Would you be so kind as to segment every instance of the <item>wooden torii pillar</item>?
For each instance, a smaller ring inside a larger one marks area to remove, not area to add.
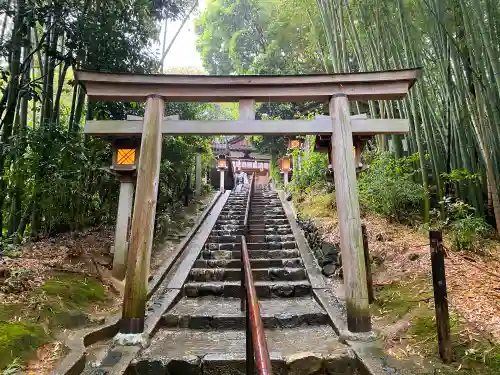
[[[198,76],[121,74],[78,71],[74,74],[79,83],[83,85],[90,99],[124,101],[146,101],[145,121],[88,121],[85,127],[85,133],[96,136],[107,136],[111,134],[142,138],[131,234],[121,332],[127,334],[143,332],[147,289],[147,283],[155,213],[162,134],[175,135],[330,135],[332,139],[332,151],[334,155],[335,181],[344,273],[348,328],[352,332],[366,332],[371,330],[359,209],[356,185],[352,135],[401,134],[408,132],[409,122],[404,119],[383,120],[362,118],[350,118],[349,101],[365,100],[396,100],[404,98],[420,74],[419,68],[394,71],[325,75],[279,76]],[[242,103],[278,101],[284,102],[311,101],[330,102],[330,117],[311,120],[249,120],[248,105],[243,105],[239,120],[213,121],[162,121],[164,100],[178,101],[219,102],[238,101]]]

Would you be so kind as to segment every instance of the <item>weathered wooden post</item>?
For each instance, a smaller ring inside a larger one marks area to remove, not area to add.
[[[348,329],[352,332],[369,332],[371,327],[364,255],[362,236],[361,223],[356,181],[355,165],[353,151],[352,128],[347,94],[335,94],[330,101],[330,115],[333,123],[332,140],[332,158],[334,169],[335,190],[340,232],[340,241],[342,256],[347,313]]]
[[[251,121],[255,120],[255,99],[240,99],[239,102],[239,110],[238,119],[241,120],[247,120]]]
[[[190,195],[192,191],[191,188],[191,174],[188,172],[186,176],[186,185],[184,191],[184,206],[188,206],[189,204]]]
[[[131,222],[132,214],[135,178],[128,176],[120,176],[120,188],[115,232],[114,249],[112,276],[120,281],[125,277],[126,271],[127,259],[129,243],[129,231]]]
[[[450,326],[448,306],[444,258],[444,252],[442,244],[442,235],[441,231],[429,231],[433,283],[436,321],[437,328],[439,353],[444,363],[451,363],[452,359],[452,352],[450,332]]]
[[[220,175],[220,190],[223,194],[225,191],[225,178],[224,173],[228,168],[226,155],[222,154],[220,154],[217,159],[217,170],[219,171]]]
[[[373,280],[371,270],[371,264],[369,250],[368,241],[368,237],[366,228],[366,224],[362,224],[362,230],[363,244],[365,263],[368,294],[368,300],[370,305],[375,301],[374,295],[373,284]]]
[[[138,165],[137,184],[132,222],[124,298],[122,318],[120,328],[120,334],[135,334],[143,332],[144,327],[148,280],[150,268],[150,258],[153,239],[161,156],[162,140],[162,124],[164,108],[164,101],[162,97],[156,96],[148,96],[146,103],[140,155]]]
[[[139,157],[139,151],[140,140],[136,139],[115,139],[112,144],[113,150],[113,157],[111,169],[120,182],[120,188],[114,241],[113,250],[113,260],[112,277],[122,281],[126,273],[127,258],[129,242],[129,237],[133,203],[134,190],[135,186],[137,161]]]
[[[195,194],[198,199],[201,195],[202,177],[202,158],[201,151],[200,151],[196,154],[195,159]]]

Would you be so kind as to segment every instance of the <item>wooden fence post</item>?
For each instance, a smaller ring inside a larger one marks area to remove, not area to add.
[[[184,206],[188,206],[191,192],[191,175],[189,172],[186,176],[186,185],[184,191]]]
[[[371,326],[363,245],[360,213],[357,190],[355,166],[353,150],[352,127],[350,115],[348,97],[344,94],[336,94],[330,101],[330,115],[332,119],[332,154],[334,173],[336,200],[338,216],[346,301],[348,330],[352,332],[371,332]]]
[[[153,240],[158,188],[161,157],[162,139],[161,127],[163,118],[164,106],[164,99],[158,96],[151,96],[147,98],[144,119],[144,123],[138,167],[137,181],[129,249],[125,289],[124,294],[122,319],[120,326],[120,333],[127,334],[143,333],[144,328],[145,314],[150,263],[151,249]]]
[[[200,198],[201,194],[202,178],[202,157],[201,153],[197,153],[195,157],[195,193],[197,198]]]
[[[365,224],[362,224],[362,228],[363,244],[365,260],[366,274],[368,294],[368,299],[370,305],[375,301],[374,295],[373,284],[373,280],[371,270],[371,264],[368,243],[368,238]]]
[[[441,231],[429,231],[433,284],[435,308],[439,353],[444,363],[451,363],[452,356],[450,330],[450,326],[448,306],[445,270],[444,257],[444,252],[442,244],[442,235]]]

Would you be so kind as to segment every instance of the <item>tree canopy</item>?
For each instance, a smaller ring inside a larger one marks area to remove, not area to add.
[[[82,137],[81,124],[86,119],[124,119],[127,113],[141,114],[143,103],[118,103],[87,101],[84,89],[74,84],[73,71],[77,69],[116,72],[156,73],[160,65],[155,45],[162,21],[166,19],[172,21],[182,17],[192,6],[194,0],[141,0],[132,2],[89,0],[53,0],[49,1],[5,0],[0,3],[0,56],[4,61],[0,73],[2,93],[0,103],[0,239],[18,242],[27,231],[34,237],[95,224],[112,219],[116,211],[117,185],[116,179],[101,169],[110,165],[111,149],[109,144],[98,139]],[[191,169],[191,160],[197,147],[208,147],[208,139],[177,138],[169,141],[167,149],[183,152],[167,152],[162,175],[164,189],[160,204],[174,202],[185,187],[185,174]],[[193,118],[203,111],[210,113],[210,106],[194,107],[187,104],[168,103],[166,111],[179,113],[187,118]],[[179,168],[169,168],[168,159],[181,163]],[[175,185],[167,184],[166,180],[177,181]]]

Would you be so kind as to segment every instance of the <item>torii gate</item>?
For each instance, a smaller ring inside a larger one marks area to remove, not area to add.
[[[421,73],[419,68],[404,70],[347,74],[280,76],[212,76],[123,74],[76,71],[75,78],[85,88],[89,99],[123,101],[146,101],[144,120],[110,121],[89,121],[85,126],[85,133],[96,136],[129,138],[141,137],[140,153],[137,169],[137,182],[131,230],[123,310],[120,333],[130,334],[143,332],[151,249],[157,197],[162,135],[249,135],[253,134],[264,135],[331,135],[335,177],[335,184],[347,310],[348,329],[352,332],[367,332],[371,330],[360,216],[353,152],[353,134],[366,135],[407,133],[409,129],[409,120],[399,119],[390,120],[350,118],[349,101],[364,100],[395,100],[404,98]],[[239,120],[206,121],[163,120],[164,101],[240,102]],[[282,101],[293,102],[306,100],[329,102],[330,118],[319,118],[312,120],[255,120],[255,102]]]

